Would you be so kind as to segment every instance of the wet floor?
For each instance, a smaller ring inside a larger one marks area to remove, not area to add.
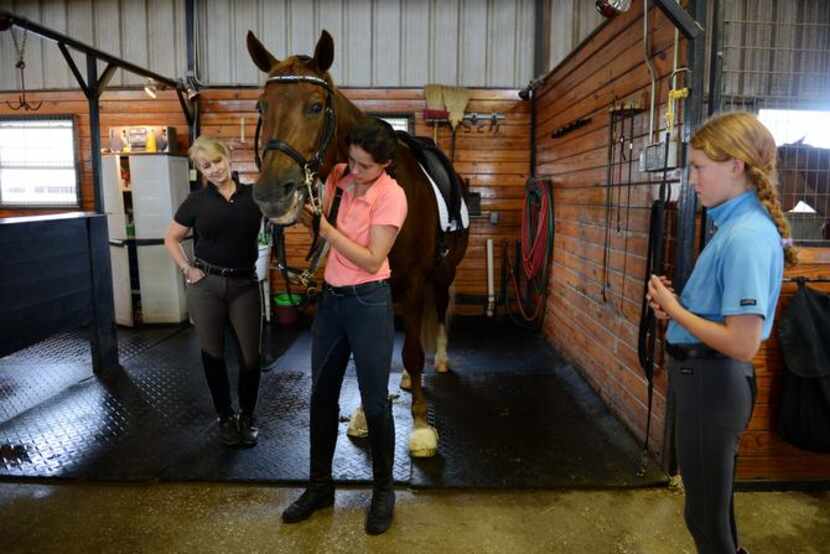
[[[670,488],[597,491],[432,491],[399,489],[394,525],[384,536],[370,537],[363,532],[363,520],[369,497],[366,488],[338,489],[335,508],[318,512],[308,521],[288,526],[280,521],[279,514],[299,493],[299,489],[257,485],[227,484],[168,484],[0,483],[0,512],[4,552],[82,552],[317,553],[347,552],[531,553],[694,554],[693,546],[681,520],[683,494]],[[735,504],[744,544],[754,554],[827,554],[830,541],[830,493],[780,492],[738,492]]]

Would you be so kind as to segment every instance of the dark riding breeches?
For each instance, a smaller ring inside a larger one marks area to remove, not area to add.
[[[230,390],[224,360],[225,328],[227,321],[231,324],[240,349],[239,403],[241,411],[252,414],[258,393],[261,371],[260,365],[261,303],[258,284],[252,277],[227,277],[207,274],[203,279],[187,287],[187,299],[188,309],[200,340],[203,358],[207,355],[206,376],[218,413],[222,416],[230,412]]]
[[[735,554],[737,546],[737,530],[734,517],[733,495],[734,473],[740,438],[750,419],[754,402],[755,390],[754,371],[751,364],[728,358],[716,359],[691,359],[682,361],[669,359],[669,389],[677,405],[676,436],[677,454],[685,490],[685,521],[700,554]]]

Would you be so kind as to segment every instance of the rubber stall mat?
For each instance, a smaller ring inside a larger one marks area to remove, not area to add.
[[[640,461],[640,448],[628,431],[607,410],[589,387],[567,366],[561,366],[555,374],[510,376],[502,374],[460,375],[453,374],[428,376],[429,418],[440,434],[438,454],[430,459],[414,459],[411,485],[417,487],[576,488],[619,487],[640,487],[666,483],[666,477],[651,459],[644,477],[636,476]]]
[[[81,329],[59,334],[0,359],[0,422],[6,421],[30,409],[67,388],[93,376],[90,346],[87,331]],[[153,326],[136,329],[119,328],[117,334],[120,362],[124,362],[149,350],[154,346],[182,330],[182,326]]]

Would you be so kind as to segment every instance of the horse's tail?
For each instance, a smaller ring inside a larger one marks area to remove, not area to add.
[[[434,356],[437,346],[437,337],[439,324],[434,291],[431,281],[425,284],[423,307],[421,325],[421,344],[425,354],[428,358]]]

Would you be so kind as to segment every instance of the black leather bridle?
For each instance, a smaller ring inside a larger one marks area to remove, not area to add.
[[[336,120],[333,102],[334,92],[329,83],[320,77],[303,75],[286,75],[269,77],[266,82],[266,87],[271,83],[284,84],[309,83],[321,87],[326,91],[323,130],[318,148],[311,157],[307,159],[294,148],[283,140],[276,138],[270,138],[260,151],[259,139],[262,123],[262,114],[257,105],[258,117],[255,135],[255,160],[257,168],[261,172],[262,161],[261,152],[262,156],[269,151],[277,150],[287,155],[304,171],[304,182],[308,195],[308,199],[317,214],[322,209],[320,193],[315,193],[313,186],[323,162],[324,157],[334,135],[336,126]]]
[[[259,139],[262,125],[262,113],[257,105],[258,117],[254,140],[256,168],[261,172],[262,158],[267,151],[279,151],[290,157],[303,170],[305,187],[308,198],[315,214],[313,222],[313,241],[305,260],[310,261],[310,267],[304,270],[287,266],[283,226],[277,225],[272,226],[273,243],[275,247],[277,264],[285,280],[287,289],[290,294],[290,282],[294,281],[303,285],[310,294],[316,287],[313,276],[325,253],[327,245],[323,241],[319,241],[319,227],[323,206],[323,186],[315,187],[324,158],[336,130],[336,119],[333,101],[334,91],[327,81],[319,77],[303,75],[270,76],[266,82],[266,86],[271,83],[286,84],[307,83],[322,87],[326,92],[326,97],[323,115],[324,119],[322,135],[317,149],[311,157],[307,159],[289,144],[280,139],[270,138],[260,151]],[[339,197],[338,193],[332,208],[335,224]]]

